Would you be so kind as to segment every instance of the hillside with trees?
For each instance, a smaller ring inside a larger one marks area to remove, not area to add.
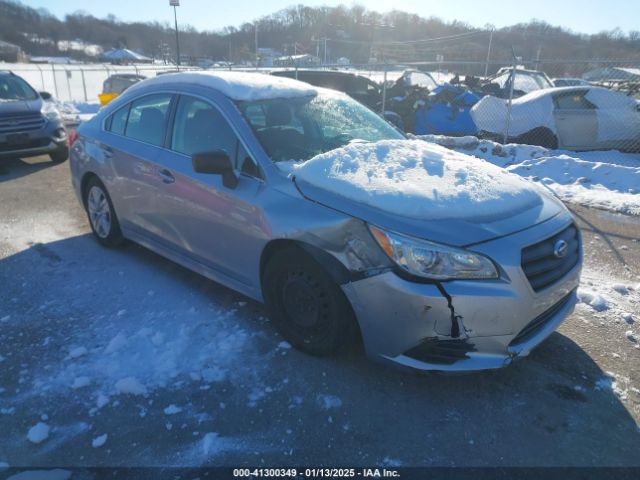
[[[433,61],[441,55],[448,61],[485,61],[491,26],[480,29],[458,21],[447,22],[435,17],[427,18],[399,11],[381,13],[369,10],[362,6],[310,7],[300,5],[290,7],[265,17],[237,26],[229,26],[217,31],[198,31],[188,26],[181,26],[181,51],[186,55],[235,62],[255,60],[255,31],[257,27],[260,48],[273,48],[286,54],[312,53],[324,58],[331,62],[341,57],[349,58],[352,63],[366,63],[373,59],[392,62]],[[85,12],[76,12],[59,19],[44,9],[33,9],[13,0],[0,0],[0,39],[16,44],[32,55],[69,55],[81,60],[91,60],[83,51],[61,51],[59,42],[79,40],[105,48],[125,47],[156,58],[161,57],[163,49],[174,48],[174,33],[171,25],[155,22],[124,22],[111,15],[105,18],[97,18]],[[640,57],[640,30],[626,34],[619,29],[592,35],[580,34],[536,20],[530,22],[494,30],[492,41],[492,60],[509,62],[514,52],[525,60],[546,59],[569,59],[576,61],[591,59],[611,59],[637,62]]]

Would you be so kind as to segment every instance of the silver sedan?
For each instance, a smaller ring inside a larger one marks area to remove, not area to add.
[[[73,185],[98,242],[112,248],[129,239],[266,305],[269,316],[284,338],[296,347],[313,355],[327,355],[360,337],[370,357],[421,370],[462,371],[499,368],[528,353],[554,331],[575,305],[582,259],[580,237],[569,212],[559,201],[526,182],[530,202],[525,206],[500,203],[500,214],[470,214],[434,221],[420,220],[368,205],[314,185],[278,167],[279,162],[295,159],[303,161],[343,146],[391,140],[405,142],[404,136],[374,113],[348,97],[292,80],[252,74],[226,72],[171,74],[144,81],[132,87],[78,129],[70,160]],[[451,187],[465,175],[452,179]]]

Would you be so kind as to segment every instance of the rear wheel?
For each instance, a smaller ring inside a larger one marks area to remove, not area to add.
[[[104,186],[97,177],[93,177],[88,182],[85,189],[85,205],[90,225],[96,239],[103,245],[109,247],[114,247],[120,245],[124,240],[117,217],[110,198]]]
[[[558,149],[558,140],[555,134],[550,129],[542,127],[540,127],[529,131],[519,137],[518,142],[529,145],[536,145],[550,149]]]
[[[315,260],[303,250],[296,248],[289,248],[275,253],[266,266],[262,282],[265,302],[270,318],[286,340],[300,350],[313,355],[324,356],[333,353],[353,340],[357,325],[351,306],[341,289]]]

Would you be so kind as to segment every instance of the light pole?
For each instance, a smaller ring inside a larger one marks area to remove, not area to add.
[[[173,6],[174,10],[175,36],[176,34],[176,50],[177,54],[176,63],[179,68],[180,65],[180,54],[179,39],[177,19],[177,9],[176,7],[180,6],[180,4],[179,0],[169,0],[170,7],[171,6]]]

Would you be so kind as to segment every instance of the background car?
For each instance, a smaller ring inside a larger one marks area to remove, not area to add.
[[[429,93],[425,99],[419,101],[419,107],[416,112],[415,134],[420,135],[426,134],[449,135],[456,136],[477,134],[477,128],[470,115],[470,109],[481,99],[478,95],[461,87],[447,83],[438,86]]]
[[[511,93],[511,85],[513,76],[513,99],[540,89],[553,88],[554,86],[550,78],[544,72],[535,70],[530,70],[522,68],[517,68],[512,76],[513,67],[503,67],[494,75],[490,77],[483,82],[479,93],[486,95],[490,95],[501,98],[508,98]]]
[[[382,91],[381,86],[366,77],[352,73],[328,70],[308,70],[299,69],[297,70],[283,70],[271,72],[271,75],[295,79],[312,85],[331,89],[343,92],[373,110],[379,109],[381,101]]]
[[[610,149],[633,150],[640,148],[640,112],[636,100],[621,93],[598,87],[563,87],[530,93],[513,101],[510,122],[508,122],[508,106],[505,100],[490,96],[483,98],[471,110],[471,115],[479,130],[481,136],[502,142],[508,125],[508,136],[507,141],[553,148],[576,150]]]
[[[69,152],[66,130],[61,116],[54,103],[50,102],[51,95],[45,92],[38,93],[25,80],[9,71],[0,71],[0,157],[27,157],[48,154],[53,161],[58,162],[66,160]]]
[[[315,86],[333,89],[345,93],[369,108],[374,111],[379,112],[382,104],[382,87],[378,84],[366,77],[352,73],[328,70],[302,70],[283,70],[271,72],[271,75],[295,79],[308,83]],[[403,131],[403,123],[401,118],[397,113],[387,110],[384,114],[385,119]]]
[[[590,86],[590,83],[583,79],[579,78],[571,78],[565,77],[567,78],[554,78],[553,83],[555,87],[579,86]]]
[[[408,139],[373,112],[344,94],[283,78],[241,72],[189,73],[160,76],[137,84],[79,128],[70,159],[73,185],[97,240],[105,246],[117,246],[125,237],[266,305],[270,319],[290,344],[313,355],[329,355],[360,333],[369,356],[417,370],[465,371],[500,368],[527,354],[552,333],[574,307],[582,260],[579,234],[567,209],[555,197],[494,165],[474,162],[471,158],[424,141]]]
[[[107,78],[103,83],[103,87],[102,92],[99,96],[100,101],[103,106],[105,105],[122,93],[131,86],[145,79],[147,77],[136,74],[114,74]]]

